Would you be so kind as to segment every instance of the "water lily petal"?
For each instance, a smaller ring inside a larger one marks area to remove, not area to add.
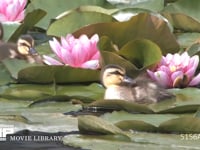
[[[192,57],[191,57],[187,68],[190,69],[190,68],[194,68],[196,70],[198,66],[199,62],[199,57],[200,56],[196,55]]]
[[[171,74],[170,68],[166,66],[163,65],[161,66],[156,70],[166,72],[168,75]]]
[[[184,73],[181,71],[177,71],[171,74],[171,76],[172,81],[173,81],[178,77],[183,77]]]
[[[1,13],[0,21],[3,22],[21,22],[24,18],[25,14],[24,9],[27,3],[27,0],[1,0],[0,3],[0,15]]]
[[[46,55],[43,55],[43,60],[45,64],[50,65],[64,65],[62,63],[53,58]]]
[[[175,66],[177,66],[181,64],[181,58],[180,54],[176,54],[178,53],[174,54],[173,58],[173,62]]]
[[[189,86],[195,86],[199,84],[200,84],[200,73],[192,79],[189,84]]]
[[[170,64],[172,62],[173,56],[173,55],[169,53],[169,54],[166,55],[166,57],[164,57],[165,62],[168,64]]]
[[[169,87],[171,87],[172,84],[170,79],[167,73],[163,71],[158,71],[154,73],[155,78],[158,83],[162,86],[166,88]]]
[[[82,64],[81,67],[83,68],[94,69],[98,69],[99,67],[99,60],[91,60],[89,61],[88,61]]]
[[[189,69],[184,73],[188,76],[189,80],[191,80],[195,74],[196,70],[197,69],[193,67]]]
[[[56,38],[52,38],[54,39],[49,41],[50,46],[53,51],[58,57],[62,57],[61,50],[61,46],[57,39]]]
[[[187,52],[185,52],[181,54],[181,64],[183,67],[187,67],[189,63],[190,59],[190,57]]]

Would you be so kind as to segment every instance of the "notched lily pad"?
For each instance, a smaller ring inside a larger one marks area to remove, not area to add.
[[[124,57],[134,64],[135,65],[140,69],[143,68],[148,67],[155,64],[159,62],[162,56],[162,53],[160,49],[155,43],[145,39],[140,39],[142,40],[136,40],[130,41],[119,50],[118,54]]]
[[[123,47],[126,43],[132,40],[139,39],[146,39],[150,40],[154,42],[159,46],[162,51],[163,54],[172,53],[176,52],[179,50],[179,46],[176,40],[174,35],[171,32],[166,22],[159,18],[150,14],[146,13],[141,13],[131,18],[129,21],[123,22],[102,23],[92,24],[82,28],[73,33],[76,37],[78,37],[83,34],[85,34],[89,36],[90,37],[95,34],[97,34],[101,37],[102,36],[107,36],[111,38],[114,44],[116,44],[119,48]]]

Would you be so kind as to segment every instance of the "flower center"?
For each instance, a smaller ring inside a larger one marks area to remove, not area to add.
[[[171,72],[175,72],[177,69],[177,67],[175,66],[171,66],[169,67]]]

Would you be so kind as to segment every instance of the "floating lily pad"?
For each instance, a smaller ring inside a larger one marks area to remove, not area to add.
[[[79,116],[78,119],[78,127],[80,132],[84,134],[94,134],[94,133],[98,134],[102,134],[121,135],[126,137],[129,138],[128,134],[127,134],[124,132],[122,130],[111,123],[108,122],[100,118],[94,116],[88,115],[82,115],[84,116]]]
[[[128,42],[132,40],[139,39],[146,39],[150,40],[154,42],[159,46],[162,51],[163,54],[176,52],[179,50],[179,46],[173,34],[171,33],[169,28],[166,22],[159,18],[147,13],[141,13],[133,17],[128,21],[124,22],[100,23],[89,25],[86,27],[84,27],[74,33],[75,36],[78,37],[82,34],[87,34],[89,37],[97,33],[100,37],[103,36],[108,36],[112,40],[113,44],[116,44],[119,49],[125,45]]]
[[[134,64],[137,68],[142,69],[153,65],[159,62],[162,56],[162,54],[160,48],[154,43],[149,40],[143,39],[141,40],[137,40],[131,41],[129,42],[125,45],[119,50],[118,54],[124,57]]]
[[[45,97],[53,95],[55,92],[54,85],[50,84],[45,85],[27,84],[10,84],[12,85],[4,86],[0,87],[0,93],[1,97],[9,99],[22,100],[36,100],[36,99]]]
[[[65,35],[70,34],[73,32],[86,25],[91,24],[102,22],[111,22],[116,21],[112,16],[102,12],[106,12],[100,9],[104,9],[102,8],[95,6],[82,6],[78,8],[64,13],[57,17],[55,21],[50,25],[47,31],[47,34],[50,35],[59,37],[62,36],[67,36]],[[76,21],[79,20],[78,22]],[[67,25],[67,29],[66,27]]]
[[[164,0],[158,0],[160,1],[154,0],[138,1],[115,1],[109,0],[111,1],[107,0],[110,2],[118,8],[141,8],[149,10],[156,12],[162,10],[164,6]]]
[[[200,30],[200,26],[199,28],[200,22],[200,18],[198,14],[199,14],[200,6],[200,1],[196,0],[190,1],[184,0],[180,0],[173,3],[172,3],[165,7],[163,13],[166,18],[173,24],[175,28],[181,29],[186,31],[190,31],[195,32],[193,31],[199,32]]]
[[[98,45],[101,50],[100,52],[102,57],[102,63],[103,65],[110,64],[117,64],[123,67],[127,70],[127,74],[133,77],[137,75],[143,70],[144,70],[148,67],[152,66],[160,61],[162,55],[160,49],[156,44],[149,40],[143,39],[130,41],[126,44],[120,49],[116,49],[116,45],[112,42],[110,38],[106,36],[102,36],[104,37],[101,37],[99,42]]]
[[[6,59],[2,61],[3,64],[7,70],[10,74],[10,75],[12,78],[17,79],[18,77],[18,72],[22,69],[26,68],[27,67],[33,66],[34,64],[27,63],[25,60],[13,59]]]
[[[71,83],[90,82],[99,81],[99,72],[98,70],[84,69],[77,68],[73,68],[66,66],[32,66],[34,67],[30,67],[20,70],[18,74],[18,81],[21,82],[25,82],[44,83],[50,83],[54,82],[59,83]]]
[[[53,19],[60,14],[71,9],[76,8],[82,5],[95,5],[105,7],[113,7],[105,0],[70,0],[59,0],[59,2],[55,1],[37,0],[31,0],[31,4],[30,2],[26,10],[28,12],[29,12],[33,11],[35,8],[39,8],[47,12],[47,15],[36,25],[45,29],[47,29],[50,23],[51,19]]]
[[[9,83],[12,82],[13,82],[13,80],[10,75],[9,73],[2,64],[1,62],[0,65],[0,85],[4,85]]]
[[[158,150],[163,149],[177,150],[190,149],[197,149],[199,146],[199,141],[197,140],[190,140],[186,139],[188,135],[182,134],[176,135],[178,134],[165,134],[153,133],[137,132],[133,132],[132,136],[132,142],[128,141],[126,141],[114,138],[114,136],[108,138],[108,136],[85,135],[70,135],[63,137],[63,141],[65,145],[69,145],[77,148],[90,149],[100,150],[105,149],[113,150],[120,149],[126,150],[139,149]]]
[[[77,131],[78,129],[78,123],[76,118],[70,116],[66,116],[60,113],[50,112],[52,113],[46,113],[38,112],[40,113],[35,112],[33,113],[28,112],[17,115],[11,115],[13,114],[7,115],[0,115],[0,121],[1,125],[9,126],[13,125],[14,127],[14,132],[20,131],[23,130],[37,131],[44,132],[52,133],[61,132],[68,132]]]

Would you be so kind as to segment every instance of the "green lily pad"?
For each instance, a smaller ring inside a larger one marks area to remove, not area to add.
[[[184,14],[179,13],[171,14],[167,12],[164,12],[163,14],[169,21],[174,27],[175,28],[180,29],[184,31],[193,32],[199,32],[200,30],[200,26],[199,28],[200,22],[191,17]]]
[[[76,99],[81,101],[85,103],[90,103],[96,100],[101,99],[103,98],[105,89],[103,88],[101,84],[93,83],[89,85],[61,85],[57,86],[56,94],[59,95],[67,95],[72,99]]]
[[[55,1],[37,0],[31,0],[31,4],[30,2],[26,10],[28,12],[29,12],[33,11],[35,8],[39,8],[47,12],[47,15],[36,25],[42,28],[47,29],[50,23],[51,19],[53,19],[57,16],[63,12],[64,12],[71,9],[76,8],[82,5],[95,5],[105,7],[113,7],[105,0],[72,0],[74,1],[68,0],[60,0],[59,2]]]
[[[147,128],[144,128],[143,132],[144,131],[149,131],[148,126],[149,126],[151,130],[151,127],[158,128],[160,124],[171,119],[178,118],[184,114],[137,114],[129,113],[125,111],[115,111],[111,113],[106,113],[100,117],[114,124],[123,130],[134,129],[135,127],[141,130],[143,130],[139,128],[141,127],[142,129],[145,125]],[[132,125],[130,124],[134,125],[135,126],[130,126]],[[129,128],[128,125],[129,125],[130,125]],[[136,125],[135,123],[136,120]],[[127,124],[127,128],[126,127]]]
[[[87,135],[70,135],[66,136],[63,138],[63,142],[65,145],[69,145],[77,148],[90,149],[100,150],[105,149],[113,150],[120,149],[126,150],[139,149],[158,150],[162,149],[169,150],[173,150],[194,149],[198,149],[199,145],[199,140],[200,139],[196,138],[198,140],[192,140],[192,138],[191,137],[189,141],[187,138],[188,135],[182,134],[166,134],[139,132],[132,132],[134,133],[130,136],[132,137],[132,141],[126,141],[114,138],[115,137],[111,138],[111,136],[108,140],[108,136]],[[198,135],[197,133],[196,136]],[[191,135],[194,136],[196,135]]]
[[[10,74],[11,77],[15,79],[19,78],[18,77],[18,72],[22,69],[26,68],[27,67],[33,66],[34,64],[27,63],[25,60],[13,59],[4,59],[2,62],[5,67]]]
[[[0,64],[0,85],[4,85],[10,83],[15,81],[11,78],[11,77],[9,73],[5,68],[1,62]]]
[[[164,11],[172,13],[178,13],[187,14],[187,15],[192,17],[198,20],[200,20],[200,16],[198,14],[200,7],[200,1],[196,0],[189,1],[185,0],[179,0],[173,3],[170,3],[169,5],[164,8]]]
[[[9,24],[6,23],[1,24],[3,25],[4,34],[3,37],[3,41],[8,41],[12,35],[18,28],[20,25],[20,23],[15,23],[11,24],[7,23]]]
[[[128,21],[124,22],[100,23],[89,25],[78,30],[74,33],[73,34],[78,38],[81,34],[85,34],[89,36],[89,37],[97,33],[100,37],[103,36],[108,36],[116,46],[120,49],[128,42],[132,40],[139,39],[146,39],[150,40],[154,42],[159,46],[162,51],[163,54],[170,53],[174,53],[178,51],[179,50],[179,46],[173,34],[171,33],[169,28],[166,22],[159,18],[147,13],[141,13],[133,17]]]
[[[171,89],[170,91],[176,95],[176,99],[169,100],[165,101],[155,104],[150,105],[149,108],[151,108],[154,112],[161,113],[181,113],[192,112],[196,112],[200,106],[200,102],[198,97],[199,93],[200,92],[198,88],[187,88],[183,89]]]
[[[121,56],[115,53],[106,51],[101,51],[102,61],[102,66],[104,66],[108,64],[116,64],[121,66],[127,70],[127,75],[131,77],[133,77],[137,76],[140,72],[140,70],[133,64],[132,63]]]
[[[34,112],[35,113],[25,112],[27,113],[22,113],[18,115],[11,115],[13,114],[7,115],[0,115],[0,121],[1,125],[9,126],[13,125],[14,127],[14,132],[20,131],[23,130],[36,131],[52,133],[61,132],[68,132],[77,131],[78,129],[78,124],[77,119],[71,116],[66,116],[60,113],[50,112],[52,113],[46,113],[38,112],[40,113]]]
[[[23,100],[31,100],[29,101],[35,100],[39,98],[41,98],[53,95],[55,92],[54,86],[49,84],[45,85],[27,84],[10,84],[12,85],[4,86],[0,87],[0,93],[1,97],[9,99],[13,99],[18,100],[18,99]]]
[[[198,133],[200,132],[199,123],[200,119],[198,117],[194,117],[193,114],[133,114],[126,112],[122,111],[117,112],[109,113],[100,116],[104,119],[114,124],[121,129],[126,131],[131,130],[141,131],[152,132],[161,132],[180,133]]]
[[[44,83],[50,83],[54,82],[59,83],[71,83],[90,82],[99,81],[99,72],[98,70],[84,69],[77,68],[73,68],[66,66],[32,66],[34,67],[30,67],[20,70],[18,74],[18,81],[21,82],[25,82]],[[81,77],[80,75],[81,73]]]
[[[102,8],[95,6],[82,6],[78,8],[64,13],[57,17],[55,21],[52,23],[50,25],[47,31],[47,34],[50,35],[59,37],[61,36],[65,36],[68,34],[73,32],[86,25],[91,24],[102,22],[112,22],[116,20],[110,15],[103,13],[105,11],[101,10]],[[76,21],[79,20],[78,22]],[[66,27],[67,25],[67,29]]]
[[[27,62],[23,60],[13,59],[7,59],[2,62],[10,73],[12,77],[22,83],[28,82],[28,83],[32,82],[37,83],[51,83],[53,82],[60,83],[89,82],[99,81],[99,70],[84,69],[78,68],[74,68],[67,66],[49,66],[34,64],[27,63]]]
[[[78,127],[80,132],[84,134],[94,133],[99,134],[109,134],[107,135],[111,134],[112,136],[112,134],[117,135],[121,135],[126,137],[129,138],[129,136],[124,132],[120,129],[114,125],[100,118],[94,116],[88,115],[82,115],[84,116],[79,116],[78,119]]]
[[[124,57],[134,64],[137,68],[142,69],[153,65],[159,62],[162,56],[162,54],[160,48],[154,43],[149,40],[143,39],[141,40],[137,40],[131,41],[129,42],[125,45],[119,50],[118,54]]]
[[[128,2],[124,1],[125,2],[121,1],[117,1],[113,2],[111,1],[112,4],[118,8],[140,8],[150,10],[156,12],[162,10],[164,6],[164,0],[158,0],[160,1],[154,0],[148,0],[144,1],[126,1]]]
[[[187,31],[193,31],[199,32],[200,30],[199,24],[200,22],[200,18],[198,14],[199,14],[200,6],[200,1],[196,0],[189,1],[185,0],[180,0],[170,4],[164,8],[163,13],[166,18],[173,24],[175,28],[181,29]]]
[[[188,52],[190,55],[191,56],[195,54],[198,50],[198,48],[197,46],[195,50],[195,48],[191,50],[190,51],[190,46],[191,48],[194,43],[195,45],[195,43],[199,38],[200,40],[200,33],[194,32],[190,33],[182,33],[177,35],[177,39],[180,45],[181,49],[186,49],[187,47]]]
[[[195,117],[191,117],[187,116],[188,117],[182,117],[174,119],[169,120],[160,124],[159,129],[160,130],[162,130],[168,132],[186,133],[200,133],[200,125],[199,127],[200,122],[200,118]]]

